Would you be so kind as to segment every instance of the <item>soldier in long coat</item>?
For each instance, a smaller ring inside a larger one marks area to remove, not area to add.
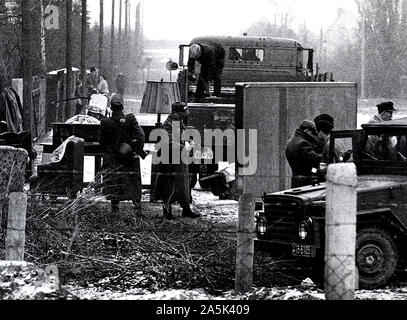
[[[286,148],[286,157],[291,167],[293,176],[291,182],[293,188],[297,188],[311,184],[318,179],[317,172],[313,172],[313,169],[318,170],[323,157],[322,154],[317,152],[322,151],[322,141],[316,137],[316,128],[314,122],[310,120],[304,120],[300,126],[296,131],[294,137],[289,142]]]
[[[112,117],[101,121],[101,125],[99,141],[103,151],[103,168],[104,172],[103,183],[103,192],[111,202],[113,212],[118,212],[120,201],[132,200],[135,208],[135,212],[137,216],[141,216],[141,204],[142,186],[140,168],[140,157],[144,159],[146,156],[143,149],[145,141],[145,135],[143,130],[138,123],[133,114],[124,115],[123,111],[124,107],[122,98],[118,95],[114,95],[111,100]]]
[[[182,217],[197,218],[201,216],[191,210],[190,203],[190,190],[188,165],[183,162],[181,155],[182,151],[185,147],[185,143],[173,141],[173,123],[178,121],[180,129],[179,135],[180,137],[187,126],[186,124],[189,112],[185,103],[177,102],[172,105],[172,112],[161,128],[167,131],[169,138],[169,163],[160,163],[158,166],[158,172],[156,176],[154,195],[155,200],[163,200],[163,211],[164,217],[168,220],[173,220],[172,209],[172,204],[178,202],[182,208]],[[177,144],[180,155],[180,163],[172,163],[172,147],[174,143]]]

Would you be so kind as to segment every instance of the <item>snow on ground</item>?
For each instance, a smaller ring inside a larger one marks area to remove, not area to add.
[[[273,288],[256,288],[245,294],[239,294],[233,291],[224,292],[221,296],[213,296],[201,289],[193,290],[174,290],[158,291],[153,293],[140,289],[134,289],[124,292],[101,291],[94,287],[84,288],[80,288],[76,286],[68,285],[64,287],[72,294],[71,299],[92,300],[325,300],[325,295],[323,291],[319,289],[309,289],[301,287]],[[370,291],[360,290],[355,291],[355,300],[407,300],[407,288],[397,288],[393,289],[386,289]]]
[[[237,294],[233,291],[225,292],[217,296],[210,295],[202,289],[192,290],[171,290],[152,292],[142,289],[134,288],[128,291],[118,292],[119,291],[102,290],[90,284],[86,287],[81,287],[75,284],[67,284],[62,288],[68,292],[68,298],[72,299],[95,300],[250,300],[324,300],[325,298],[323,291],[315,288],[293,287],[275,288],[256,288],[246,294]],[[221,222],[228,221],[237,227],[238,209],[238,202],[231,200],[221,200],[210,193],[199,189],[193,190],[194,207],[202,213],[205,218],[213,220],[213,222]],[[380,290],[370,291],[357,290],[354,297],[358,300],[407,300],[407,287],[401,287],[399,288],[388,288]],[[375,100],[359,100],[358,121],[358,127],[367,122],[377,111],[375,105],[385,99],[379,99]],[[393,100],[396,107],[399,111],[394,114],[395,119],[407,116],[407,101],[403,100]],[[129,98],[125,100],[127,105],[126,112],[138,112],[141,103],[140,99]],[[142,162],[143,183],[149,183],[150,161],[152,161],[148,159]],[[140,124],[148,123],[152,123],[155,119],[154,115],[143,115],[137,114]]]

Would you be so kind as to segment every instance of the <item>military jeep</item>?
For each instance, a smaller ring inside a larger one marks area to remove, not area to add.
[[[355,256],[359,274],[359,284],[361,288],[372,289],[382,287],[390,282],[396,273],[406,268],[407,220],[407,118],[383,122],[363,125],[361,130],[332,132],[330,144],[330,161],[333,162],[337,144],[346,145],[353,153],[351,159],[356,165],[358,174],[357,197],[357,236]],[[265,193],[255,213],[257,237],[256,243],[276,251],[282,251],[293,257],[298,257],[302,260],[312,260],[321,264],[324,255],[325,235],[325,203],[326,187],[325,183],[316,181],[313,185],[274,193]]]

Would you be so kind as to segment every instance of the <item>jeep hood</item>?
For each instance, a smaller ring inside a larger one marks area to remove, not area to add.
[[[403,184],[407,184],[407,180],[405,176],[389,175],[363,175],[358,177],[358,181],[357,190],[358,194],[363,193],[369,191],[369,192],[377,190],[377,191],[392,188],[399,188]],[[296,189],[292,189],[274,193],[271,194],[271,196],[279,196],[277,197],[285,196],[301,198],[304,201],[320,201],[325,199],[326,193],[326,183],[321,183],[321,184],[302,187]]]

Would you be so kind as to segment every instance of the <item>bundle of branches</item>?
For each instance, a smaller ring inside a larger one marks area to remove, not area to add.
[[[114,216],[110,209],[110,203],[105,201],[100,192],[100,188],[88,188],[75,199],[54,203],[41,202],[31,199],[30,213],[27,222],[27,258],[36,264],[45,265],[53,264],[59,267],[62,282],[75,281],[85,286],[90,284],[112,290],[126,290],[132,288],[144,288],[152,291],[156,290],[180,288],[185,289],[204,288],[213,293],[233,288],[234,284],[236,242],[235,233],[215,228],[213,224],[205,220],[181,219],[169,222],[160,217],[162,208],[158,205],[143,203],[143,212],[146,217],[142,219],[134,218],[132,203],[122,203],[120,212]]]

